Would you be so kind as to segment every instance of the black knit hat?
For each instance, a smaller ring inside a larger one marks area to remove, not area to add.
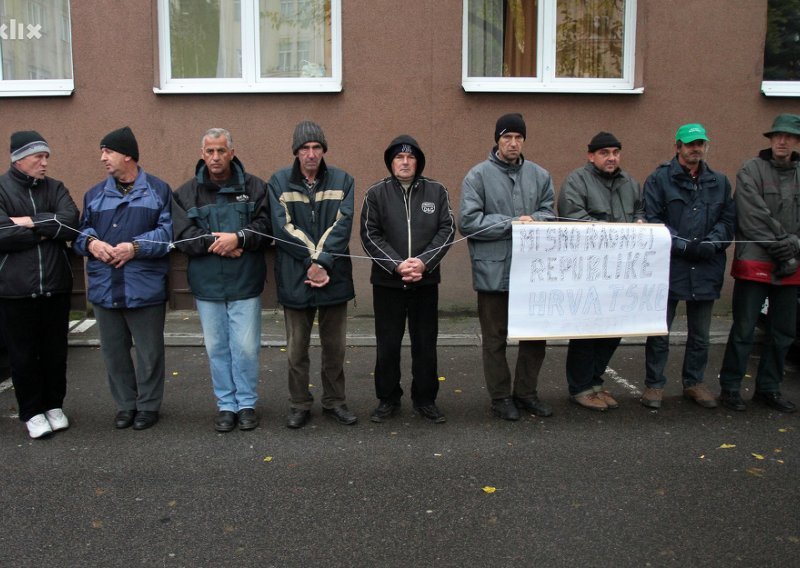
[[[526,124],[521,114],[517,113],[512,113],[501,116],[496,122],[495,135],[495,142],[499,141],[499,138],[504,134],[510,132],[521,134],[524,140],[526,137]]]
[[[401,152],[406,152],[415,156],[417,160],[417,167],[415,173],[415,177],[421,176],[425,166],[425,156],[416,140],[412,137],[404,134],[397,137],[390,143],[384,153],[384,161],[390,173],[393,173],[392,168],[392,162],[395,156]]]
[[[130,128],[126,126],[117,130],[112,131],[101,140],[100,147],[109,149],[124,155],[129,156],[138,163],[139,157],[139,152],[137,140]]]
[[[10,140],[10,148],[11,162],[13,163],[30,155],[42,152],[50,153],[50,149],[44,138],[37,131],[19,131],[12,134]]]
[[[296,154],[300,147],[309,142],[317,142],[323,147],[323,152],[327,152],[328,148],[324,133],[321,127],[317,124],[311,121],[302,121],[296,125],[293,136],[292,147],[293,154]]]
[[[622,147],[620,142],[612,133],[601,131],[593,137],[588,146],[588,152],[594,152],[600,149],[614,147],[620,149]]]

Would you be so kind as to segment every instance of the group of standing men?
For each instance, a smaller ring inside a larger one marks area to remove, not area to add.
[[[291,406],[286,425],[298,429],[310,420],[313,398],[309,389],[309,343],[315,317],[320,328],[323,412],[345,426],[358,421],[346,404],[344,371],[347,303],[354,295],[349,245],[354,213],[354,180],[348,173],[326,164],[327,141],[320,125],[305,120],[296,126],[292,140],[294,164],[275,173],[267,183],[244,170],[227,129],[213,128],[204,133],[195,176],[176,190],[138,166],[139,146],[129,127],[113,131],[101,139],[101,160],[109,176],[86,193],[81,218],[64,184],[45,175],[51,148],[35,131],[15,132],[11,138],[11,167],[0,181],[0,331],[9,351],[19,416],[35,439],[70,426],[62,408],[66,387],[66,341],[72,277],[66,253],[68,240],[79,254],[87,256],[88,296],[95,309],[111,393],[117,406],[114,426],[142,430],[157,424],[164,388],[164,325],[169,251],[172,244],[189,256],[188,278],[200,317],[218,409],[213,425],[218,432],[255,429],[261,329],[261,297],[266,277],[263,246],[275,239],[278,300],[284,306]],[[794,338],[800,244],[800,116],[780,114],[766,134],[771,145],[741,168],[735,195],[726,177],[705,163],[709,140],[702,124],[681,125],[676,134],[674,159],[659,166],[647,179],[643,189],[620,167],[621,143],[612,133],[600,132],[588,144],[587,164],[568,175],[559,193],[557,218],[552,178],[546,170],[521,155],[528,130],[521,114],[500,116],[489,157],[469,171],[462,185],[459,228],[468,241],[483,342],[483,369],[493,414],[505,420],[519,420],[521,410],[544,418],[553,412],[537,395],[538,376],[545,356],[545,340],[521,341],[513,379],[506,358],[512,222],[550,221],[558,218],[592,222],[663,223],[672,235],[667,327],[671,327],[679,301],[687,303],[688,335],[682,374],[684,396],[710,409],[718,402],[704,384],[712,306],[720,294],[726,262],[725,250],[735,235],[733,322],[720,376],[720,403],[736,411],[747,408],[739,392],[752,345],[755,322],[766,297],[770,306],[765,349],[760,362],[753,399],[785,413],[797,410],[779,391],[785,355]],[[383,156],[390,175],[367,189],[361,213],[361,242],[371,259],[376,338],[375,389],[379,402],[369,419],[381,423],[399,411],[402,394],[400,364],[401,341],[408,323],[412,362],[411,398],[416,413],[438,424],[447,420],[438,406],[437,338],[439,266],[454,239],[456,225],[445,186],[423,175],[426,157],[415,139],[404,134],[391,141]],[[571,339],[565,368],[570,397],[578,405],[600,411],[619,406],[601,379],[620,338]],[[647,339],[644,406],[661,408],[669,345],[668,336]]]

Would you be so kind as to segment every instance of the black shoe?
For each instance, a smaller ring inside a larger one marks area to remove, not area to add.
[[[238,413],[238,421],[239,429],[245,431],[254,429],[260,424],[254,408],[243,408]]]
[[[729,409],[736,411],[746,411],[746,405],[738,390],[729,390],[723,389],[720,393],[719,400],[720,404]]]
[[[133,424],[133,430],[145,430],[155,425],[159,419],[159,415],[157,411],[138,411]]]
[[[136,415],[136,410],[122,410],[117,413],[115,417],[115,428],[120,429],[128,428],[133,425]]]
[[[511,397],[506,398],[496,399],[492,400],[491,409],[494,415],[505,420],[516,421],[520,419],[520,415]]]
[[[287,427],[297,429],[302,427],[310,420],[311,414],[310,410],[305,410],[292,408],[287,419]]]
[[[517,408],[528,412],[539,417],[549,417],[553,414],[551,407],[538,399],[538,397],[526,398],[521,398],[513,397],[513,402]]]
[[[351,425],[356,423],[358,419],[352,412],[351,413],[345,404],[332,408],[323,408],[323,414],[327,415],[335,419],[339,423],[345,425]]]
[[[781,392],[762,392],[756,391],[753,396],[752,400],[755,402],[761,402],[773,409],[787,413],[792,413],[796,411],[796,405],[793,403],[783,398]]]
[[[232,431],[236,425],[237,415],[232,411],[219,411],[214,420],[215,431],[223,433]]]
[[[432,403],[427,405],[414,405],[414,409],[419,415],[432,421],[437,424],[444,423],[446,422],[446,417],[438,408],[435,403]]]
[[[377,408],[373,412],[370,417],[371,422],[380,423],[394,415],[400,408],[400,402],[392,403],[385,401],[381,401]]]

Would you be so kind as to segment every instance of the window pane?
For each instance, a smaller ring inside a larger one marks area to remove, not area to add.
[[[331,0],[260,0],[260,74],[261,78],[280,77],[331,77],[331,47]]]
[[[0,51],[2,55],[2,79],[9,80],[52,79],[72,79],[71,41],[68,0],[0,0],[0,20],[6,27],[4,33],[0,34]]]
[[[623,74],[624,22],[625,0],[559,0],[557,4],[557,31],[556,76],[570,78],[621,78]]]
[[[468,42],[469,76],[478,77],[535,77],[537,57],[538,2],[527,0],[474,0],[469,2],[468,27]]]
[[[170,0],[170,43],[172,78],[234,78],[242,76],[241,65],[241,3],[228,0]]]
[[[763,79],[771,81],[800,81],[800,0],[768,0],[767,34],[765,43],[764,66]]]

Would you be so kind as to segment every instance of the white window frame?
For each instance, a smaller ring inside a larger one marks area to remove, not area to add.
[[[536,92],[640,94],[644,91],[643,87],[636,87],[634,82],[635,64],[636,20],[636,0],[627,0],[625,4],[624,27],[623,68],[623,78],[559,78],[555,76],[556,60],[556,0],[539,0],[538,9],[539,32],[537,36],[537,63],[538,77],[472,77],[468,76],[469,68],[468,38],[469,6],[470,0],[464,0],[463,5],[462,40],[462,87],[467,92]]]
[[[770,97],[800,97],[800,81],[762,81],[761,86],[761,90],[764,95]]]
[[[159,68],[159,85],[152,90],[157,94],[226,93],[293,93],[342,92],[342,45],[341,0],[331,0],[331,77],[260,78],[259,11],[259,0],[241,0],[242,16],[240,24],[242,28],[242,78],[171,78],[171,54],[169,20],[169,0],[158,0]]]
[[[21,97],[70,96],[74,91],[74,61],[71,53],[70,62],[70,75],[73,78],[65,79],[18,80],[7,80],[3,78],[2,53],[2,47],[0,47],[0,98]],[[70,50],[72,50],[71,31],[71,0],[67,5],[69,21],[70,41]],[[45,22],[41,23],[43,31],[45,28]]]

